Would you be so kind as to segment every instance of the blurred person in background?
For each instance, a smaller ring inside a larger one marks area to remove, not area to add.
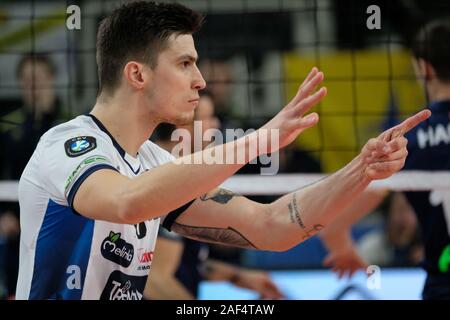
[[[357,242],[357,253],[370,265],[376,265],[389,267],[408,266],[418,266],[423,259],[423,247],[420,237],[420,232],[417,219],[414,210],[408,202],[403,193],[393,192],[388,197],[385,211],[386,219],[385,225],[381,230],[377,229],[361,237]]]
[[[23,55],[18,64],[16,73],[21,91],[22,107],[2,117],[9,123],[4,123],[2,127],[2,132],[7,138],[9,144],[7,148],[9,163],[10,179],[18,179],[32,154],[42,134],[54,126],[62,122],[67,117],[63,116],[61,102],[56,93],[55,88],[56,68],[48,55],[39,53],[32,53]]]
[[[446,171],[450,170],[450,40],[450,18],[428,22],[418,33],[412,48],[414,69],[417,77],[423,87],[432,115],[429,119],[410,131],[407,136],[409,154],[403,170]],[[424,258],[423,267],[428,272],[422,295],[423,299],[450,299],[450,195],[448,190],[432,190],[416,192],[406,191],[404,194],[417,216],[421,231],[421,236],[424,246]],[[350,228],[360,217],[369,212],[381,202],[387,194],[386,190],[375,191],[365,190],[353,203],[338,220],[334,221],[321,235],[330,253],[324,260],[324,264],[331,267],[340,274],[353,274],[357,269],[364,268],[368,265],[357,253],[350,237]],[[404,223],[410,223],[408,218]]]
[[[46,132],[41,138],[19,181],[19,199],[21,210],[20,264],[16,295],[20,299],[142,299],[151,263],[149,257],[154,250],[159,226],[197,240],[238,247],[277,251],[285,251],[313,236],[337,216],[374,180],[387,178],[402,168],[407,155],[405,134],[432,114],[425,109],[367,142],[357,156],[339,171],[313,184],[295,191],[270,204],[257,203],[217,187],[255,157],[275,152],[294,141],[303,131],[317,124],[319,118],[317,113],[305,114],[327,94],[326,88],[316,89],[324,79],[324,74],[314,67],[301,85],[295,97],[276,115],[257,131],[236,140],[177,159],[148,139],[158,124],[165,122],[179,125],[192,122],[200,91],[207,86],[196,64],[198,57],[192,34],[200,28],[203,16],[181,5],[140,1],[123,4],[100,23],[97,40],[97,58],[100,86],[98,97],[89,115],[81,115]],[[225,150],[226,155],[243,151],[245,160],[228,163],[195,163],[195,159]],[[256,148],[257,154],[248,149],[250,144],[261,142],[260,135],[267,130],[278,130],[278,140],[264,148]],[[134,259],[134,248],[146,257]],[[262,232],[270,226],[270,236]]]
[[[2,178],[5,179],[18,180],[33,152],[42,134],[58,123],[62,121],[61,112],[61,104],[56,94],[54,84],[55,84],[56,70],[54,64],[46,54],[30,53],[22,56],[17,66],[16,73],[21,92],[22,107],[17,109],[2,117],[3,121],[0,125],[2,140],[2,163],[4,164]],[[6,239],[5,265],[7,296],[10,298],[14,297],[17,279],[18,270],[20,226],[19,221],[19,206],[17,202],[9,203],[2,202],[0,206],[0,235]]]
[[[261,271],[247,269],[221,261],[208,258],[210,245],[205,243],[182,237],[173,232],[160,228],[158,235],[158,239],[152,265],[153,276],[148,277],[144,295],[146,299],[181,299],[185,300],[198,298],[200,282],[204,280],[228,282],[239,287],[255,291],[263,299],[281,299],[283,295],[271,279],[268,273]],[[209,129],[220,129],[220,122],[215,115],[214,103],[210,93],[203,91],[200,95],[199,103],[195,111],[194,120],[202,125],[202,136]],[[170,152],[179,141],[171,141],[171,132],[177,128],[168,124],[164,124],[157,129],[159,135],[155,143]],[[194,135],[194,124],[180,127],[189,131],[192,138]],[[211,142],[203,141],[203,149]],[[192,143],[191,149],[195,148]]]
[[[209,96],[212,98],[215,106],[215,113],[220,122],[222,127],[225,129],[229,127],[242,127],[236,119],[236,117],[233,112],[233,107],[230,98],[232,91],[232,85],[234,80],[233,69],[229,62],[225,60],[211,59],[203,59],[199,65],[199,69],[208,85]]]

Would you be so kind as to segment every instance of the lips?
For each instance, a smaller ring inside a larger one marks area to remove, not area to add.
[[[199,102],[199,98],[195,98],[197,99],[192,99],[187,102],[190,104],[195,108],[198,106]]]

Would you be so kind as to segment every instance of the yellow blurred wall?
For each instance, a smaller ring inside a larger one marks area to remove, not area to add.
[[[390,87],[392,87],[392,94],[401,115],[411,114],[424,107],[423,91],[415,79],[409,51],[397,49],[390,52],[386,50],[346,51],[316,55],[302,55],[290,53],[284,55],[283,60],[285,97],[288,101],[293,97],[304,78],[313,66],[318,66],[325,74],[324,84],[328,89],[328,95],[316,109],[320,116],[320,121],[317,127],[309,130],[301,135],[296,142],[300,146],[308,150],[317,150],[325,172],[333,172],[340,168],[351,160],[370,137],[375,136],[381,132],[382,123],[385,119],[391,99]]]

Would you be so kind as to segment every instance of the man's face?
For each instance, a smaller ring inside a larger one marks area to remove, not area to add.
[[[186,125],[177,126],[177,128],[188,130],[192,140],[199,139],[203,139],[205,132],[210,129],[220,129],[220,121],[215,115],[214,103],[212,99],[208,96],[201,96],[198,105],[195,111],[195,116],[194,120],[197,122],[201,122],[201,132],[197,132],[194,129],[194,123],[192,122]],[[203,141],[203,149],[212,142],[210,141]],[[202,134],[200,137],[195,136],[196,133]]]
[[[53,83],[54,79],[53,75],[47,65],[41,62],[35,62],[29,61],[24,64],[19,80],[22,91],[22,95],[26,106],[30,108],[35,107],[39,113],[39,111],[49,111],[54,93]]]
[[[159,54],[156,67],[150,73],[150,80],[148,83],[147,96],[152,115],[159,121],[167,122],[177,125],[187,124],[193,121],[194,111],[198,104],[199,98],[198,91],[202,89],[206,86],[205,82],[197,67],[196,62],[198,56],[195,48],[193,39],[191,35],[171,35],[167,41],[167,47]]]

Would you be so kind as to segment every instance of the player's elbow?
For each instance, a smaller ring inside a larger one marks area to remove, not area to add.
[[[119,223],[126,224],[133,224],[137,223],[134,220],[132,206],[131,202],[127,200],[122,200],[118,205],[116,215],[119,221]]]

